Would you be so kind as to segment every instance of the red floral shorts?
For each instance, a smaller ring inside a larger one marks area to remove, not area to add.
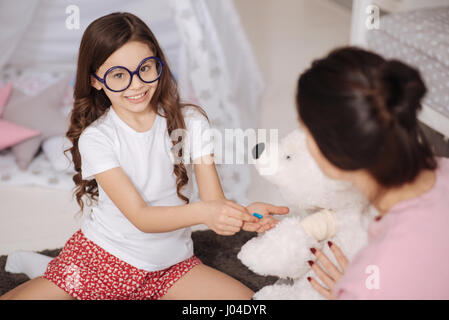
[[[159,299],[166,294],[168,290],[174,283],[195,266],[202,263],[195,255],[177,264],[163,270],[151,272],[139,269],[123,261],[109,253],[85,237],[81,230],[78,230],[67,242],[60,254],[49,263],[43,277],[54,283],[73,297],[84,300],[105,300],[109,299],[120,300],[134,300]]]

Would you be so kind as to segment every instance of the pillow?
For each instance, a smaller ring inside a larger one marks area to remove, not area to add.
[[[19,126],[13,123],[6,121],[0,119],[0,151],[14,145],[25,140],[40,134],[38,131]],[[10,95],[12,88],[12,83],[10,83],[0,88],[0,117],[1,117],[6,103]]]
[[[16,125],[13,123],[5,121],[0,119],[0,150],[13,146],[23,141],[33,137],[38,136],[41,132],[34,130],[30,129]]]
[[[28,95],[18,89],[14,88],[9,101],[4,108],[3,115],[4,120],[15,123],[21,126],[25,126],[40,132],[40,135],[26,140],[13,146],[12,149],[16,162],[20,169],[25,170],[36,155],[42,142],[49,137],[57,135],[64,135],[68,128],[69,121],[68,117],[64,115],[61,109],[61,103],[66,92],[71,77],[64,77],[53,84],[32,95]]]
[[[49,138],[44,141],[42,145],[42,149],[46,157],[50,162],[53,168],[57,171],[65,171],[69,172],[73,171],[72,158],[71,153],[67,151],[64,155],[64,150],[69,149],[72,145],[69,139],[62,135],[60,136],[54,136]]]

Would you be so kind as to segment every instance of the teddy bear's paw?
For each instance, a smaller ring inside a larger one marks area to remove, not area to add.
[[[337,220],[333,211],[324,209],[310,215],[302,220],[301,224],[304,229],[309,236],[314,237],[317,241],[321,241],[332,237],[336,234],[337,230]]]
[[[313,258],[309,248],[318,246],[316,240],[306,234],[300,223],[300,218],[296,217],[285,218],[272,229],[260,236],[252,239],[242,246],[241,250],[237,257],[251,270],[256,273],[263,275],[270,275],[277,276],[281,278],[298,278],[311,268],[306,262]]]

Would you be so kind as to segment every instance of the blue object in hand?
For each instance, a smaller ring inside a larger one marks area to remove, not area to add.
[[[257,217],[258,219],[262,219],[263,217],[263,216],[257,213],[253,213],[253,216]]]

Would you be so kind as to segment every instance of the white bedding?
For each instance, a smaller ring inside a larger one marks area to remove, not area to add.
[[[5,154],[0,155],[0,186],[30,186],[45,187],[54,189],[71,190],[75,187],[72,177],[74,174],[74,170],[61,171],[57,171],[53,168],[43,152],[39,153],[32,162],[27,170],[24,171],[20,170],[15,161],[12,152],[8,152]]]

